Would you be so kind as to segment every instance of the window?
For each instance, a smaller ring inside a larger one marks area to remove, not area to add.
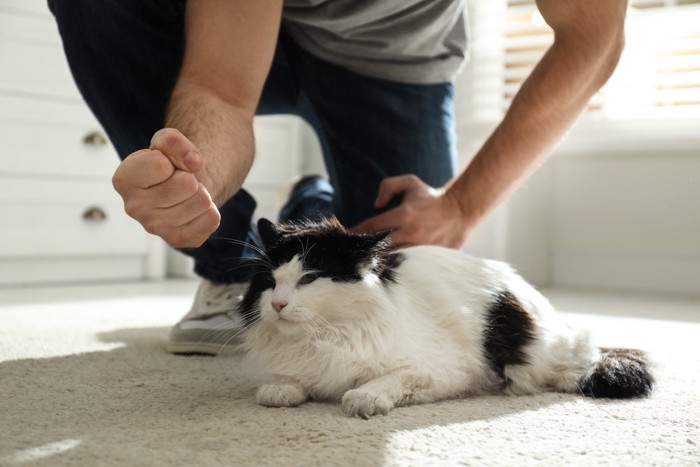
[[[700,118],[700,0],[631,0],[626,25],[626,48],[620,63],[607,85],[590,100],[587,114],[592,118],[627,119],[676,117],[680,118],[691,117]],[[505,23],[503,27],[504,65],[502,81],[501,111],[505,110],[520,86],[552,42],[553,34],[538,12],[534,0],[505,0]],[[474,16],[480,14],[476,5],[482,2],[473,2]]]

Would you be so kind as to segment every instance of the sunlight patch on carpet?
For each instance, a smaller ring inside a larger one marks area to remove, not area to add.
[[[133,298],[58,302],[52,303],[24,305],[11,305],[3,307],[0,315],[4,323],[12,324],[0,327],[0,362],[31,358],[51,358],[91,352],[99,352],[115,350],[124,346],[124,342],[106,341],[100,337],[107,333],[126,328],[132,329],[139,328],[168,327],[173,325],[187,309],[190,300],[175,299],[160,297],[154,298],[141,297]]]
[[[0,465],[10,465],[12,466],[21,465],[49,458],[68,451],[75,448],[81,444],[83,440],[75,439],[67,439],[18,451],[12,454],[6,456],[0,457]]]

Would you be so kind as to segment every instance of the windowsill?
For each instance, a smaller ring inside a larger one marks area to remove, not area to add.
[[[648,119],[626,120],[605,120],[583,117],[566,136],[555,151],[555,157],[588,157],[600,155],[611,156],[619,155],[630,156],[640,156],[676,153],[700,156],[700,119]],[[472,142],[485,140],[499,122],[482,120],[478,121],[457,122],[458,135],[462,140],[467,139]]]

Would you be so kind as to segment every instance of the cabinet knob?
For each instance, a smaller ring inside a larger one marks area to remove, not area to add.
[[[106,212],[102,209],[98,207],[94,206],[85,210],[82,217],[85,221],[94,222],[98,222],[106,220],[107,216]]]
[[[94,146],[102,146],[107,144],[107,138],[101,133],[97,131],[93,131],[84,136],[83,141],[84,144]]]

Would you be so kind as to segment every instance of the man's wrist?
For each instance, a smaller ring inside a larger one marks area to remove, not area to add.
[[[254,150],[254,141],[252,123],[253,115],[248,111],[234,106],[224,101],[211,92],[201,87],[181,85],[177,87],[172,97],[167,116],[167,124],[178,129],[195,145],[205,161],[204,169],[198,176],[199,181],[207,188],[215,204],[220,207],[240,189],[252,165]]]
[[[467,206],[466,197],[464,194],[460,193],[458,187],[457,189],[454,184],[445,189],[444,196],[450,206],[452,211],[459,217],[462,230],[467,233],[474,229],[483,219],[484,215],[480,210]]]

